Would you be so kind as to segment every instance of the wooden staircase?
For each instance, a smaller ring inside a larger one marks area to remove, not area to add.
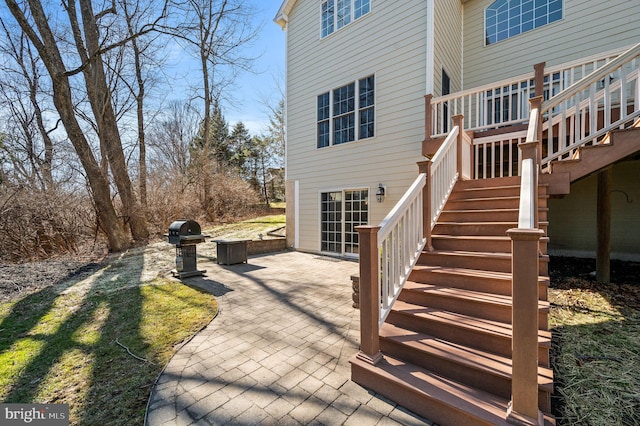
[[[517,227],[520,181],[518,177],[463,181],[457,183],[433,231],[433,250],[423,252],[379,333],[381,359],[375,366],[356,357],[352,359],[352,379],[362,385],[441,425],[489,425],[506,424],[507,408],[511,395],[511,242],[505,231]],[[549,355],[551,335],[548,329],[547,315],[549,310],[547,299],[548,274],[547,237],[540,241],[538,292],[539,296],[538,371],[538,391],[539,407],[545,416],[545,424],[556,424],[551,412],[550,397],[553,390],[553,373],[550,368]],[[540,186],[540,227],[546,232],[546,186]]]

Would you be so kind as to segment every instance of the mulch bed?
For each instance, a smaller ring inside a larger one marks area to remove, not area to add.
[[[640,262],[627,262],[612,260],[610,265],[611,277],[611,283],[601,283],[597,281],[595,276],[596,264],[595,259],[588,259],[564,257],[551,257],[549,267],[550,287],[558,289],[584,289],[604,293],[614,306],[618,306],[635,309],[640,309]]]

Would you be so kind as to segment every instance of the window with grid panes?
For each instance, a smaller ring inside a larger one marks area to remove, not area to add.
[[[370,12],[370,0],[323,0],[321,3],[321,37],[324,38],[335,31],[340,29]]]
[[[375,133],[375,79],[372,75],[317,96],[317,148],[321,148],[373,137]]]
[[[559,20],[563,18],[563,0],[497,0],[488,7],[485,11],[485,44],[490,45],[517,35],[543,26]]]

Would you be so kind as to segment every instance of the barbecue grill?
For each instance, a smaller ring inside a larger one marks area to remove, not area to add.
[[[199,276],[203,275],[207,270],[197,270],[196,245],[205,241],[206,235],[202,234],[200,225],[196,222],[192,220],[177,220],[170,224],[167,236],[168,242],[176,246],[176,269],[172,271],[172,274],[180,278]]]

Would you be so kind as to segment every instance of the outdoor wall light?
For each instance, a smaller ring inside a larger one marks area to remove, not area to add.
[[[376,198],[377,202],[382,203],[384,200],[386,193],[386,188],[383,184],[379,183],[378,188],[376,194]]]

